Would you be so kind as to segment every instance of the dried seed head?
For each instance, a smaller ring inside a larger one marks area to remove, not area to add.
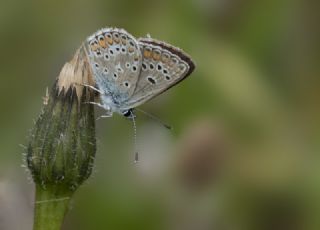
[[[59,94],[64,88],[65,93],[70,88],[75,87],[78,98],[80,98],[82,93],[83,85],[85,84],[94,86],[95,84],[90,65],[84,50],[82,46],[80,49],[78,49],[72,60],[69,62],[65,63],[57,79],[57,86]]]

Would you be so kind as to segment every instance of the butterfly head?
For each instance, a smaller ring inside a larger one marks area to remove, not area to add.
[[[132,108],[130,109],[121,111],[122,115],[127,118],[131,120],[133,120],[136,116],[134,113],[134,109]]]

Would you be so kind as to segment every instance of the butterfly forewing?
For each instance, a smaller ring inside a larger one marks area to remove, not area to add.
[[[128,101],[133,94],[136,87],[137,82],[141,67],[142,57],[138,43],[132,35],[122,29],[105,28],[99,31],[87,39],[86,46],[91,65],[95,78],[97,87],[106,94],[110,94],[114,100],[116,104],[121,105],[124,101]]]
[[[142,61],[140,74],[134,91],[128,101],[124,103],[129,109],[140,105],[163,92],[170,88],[188,76],[194,69],[194,64],[189,56],[179,49],[168,44],[149,38],[139,39],[139,45],[142,55]]]

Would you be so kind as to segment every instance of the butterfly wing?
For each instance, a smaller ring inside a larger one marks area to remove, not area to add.
[[[138,40],[142,55],[142,61],[140,74],[134,91],[131,97],[125,103],[127,108],[133,108],[138,106],[167,90],[181,81],[191,74],[194,70],[195,66],[192,60],[188,55],[178,48],[172,46],[163,42],[148,38],[142,38]]]
[[[129,99],[132,95],[136,86],[141,67],[142,57],[140,49],[137,42],[134,37],[124,30],[120,29],[107,28],[99,31],[88,38],[85,45],[93,72],[95,77],[97,87],[106,94],[111,95],[115,104],[119,104],[119,106]]]

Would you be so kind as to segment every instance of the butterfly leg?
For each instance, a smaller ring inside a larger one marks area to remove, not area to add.
[[[104,109],[105,109],[104,105],[103,105],[99,103],[93,102],[84,102],[84,104],[92,104]]]
[[[105,114],[100,116],[96,119],[96,121],[101,119],[102,118],[107,118],[112,117],[112,112],[109,112]]]
[[[84,104],[92,104],[104,109],[106,112],[105,114],[100,117],[111,117],[113,114],[109,105],[106,105],[94,102],[84,102]],[[98,119],[100,119],[99,117]]]
[[[90,88],[91,89],[103,95],[104,93],[104,92],[100,90],[93,86],[86,84],[79,84],[79,85]]]

